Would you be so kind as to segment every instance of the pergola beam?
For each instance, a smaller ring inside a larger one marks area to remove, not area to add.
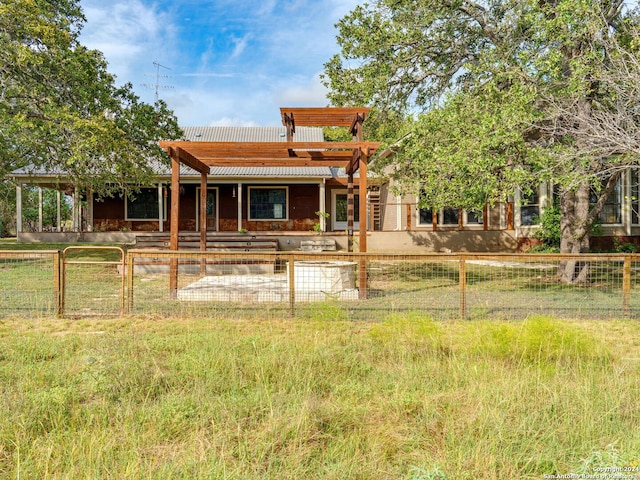
[[[201,161],[195,156],[181,147],[176,147],[175,150],[178,160],[182,163],[202,174],[209,174],[210,170],[209,166],[205,164]],[[169,154],[173,157],[173,155]]]
[[[356,116],[360,115],[363,119],[371,109],[364,107],[335,107],[301,108],[283,107],[280,109],[282,118],[283,125],[287,125],[286,121],[295,122],[295,126],[308,126],[323,127],[328,126],[347,127],[351,126]]]

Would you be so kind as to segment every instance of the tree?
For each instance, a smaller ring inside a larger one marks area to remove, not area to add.
[[[541,181],[552,180],[560,192],[561,244],[562,253],[579,253],[589,250],[589,231],[624,170],[637,167],[640,150],[640,117],[638,113],[640,79],[638,10],[625,10],[624,0],[377,0],[370,5],[360,6],[340,21],[338,39],[343,52],[326,63],[325,80],[331,89],[330,98],[334,104],[362,103],[372,105],[378,110],[413,119],[405,123],[404,140],[395,146],[392,175],[402,190],[420,194],[424,206],[478,208],[485,202],[497,202],[518,187],[525,191]],[[567,283],[586,282],[589,265],[565,262],[561,269],[561,279]]]
[[[167,158],[157,144],[157,140],[178,138],[181,133],[175,117],[163,102],[153,105],[144,104],[133,92],[130,83],[118,88],[101,53],[84,47],[77,40],[85,20],[77,0],[7,0],[0,3],[0,179],[13,170],[20,168],[64,173],[71,183],[81,188],[91,188],[97,195],[108,195],[127,186],[133,187],[149,183],[153,170],[153,161]]]

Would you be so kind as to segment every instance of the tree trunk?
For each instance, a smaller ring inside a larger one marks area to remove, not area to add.
[[[589,249],[589,227],[588,223],[589,213],[590,186],[588,182],[584,182],[574,191],[565,192],[560,199],[561,221],[561,238],[560,253],[569,254],[587,253]],[[589,263],[575,260],[560,261],[559,272],[560,281],[564,284],[578,284],[583,285],[587,283],[589,278]]]

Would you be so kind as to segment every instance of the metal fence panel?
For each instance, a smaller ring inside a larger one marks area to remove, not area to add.
[[[60,303],[60,283],[59,260],[59,251],[0,251],[0,317],[5,316],[17,315],[27,317],[52,316],[58,314]]]
[[[418,311],[437,319],[476,318],[516,319],[536,314],[546,314],[569,318],[608,318],[640,315],[638,272],[640,265],[639,256],[602,255],[563,256],[559,255],[431,254],[368,254],[283,252],[278,254],[230,254],[210,252],[147,252],[133,252],[132,262],[137,265],[134,277],[136,296],[134,312],[147,312],[150,307],[155,313],[219,315],[232,318],[238,316],[281,317],[286,316],[373,320],[395,313]],[[561,262],[576,259],[590,264],[589,282],[582,285],[566,285],[559,282],[558,271]],[[180,264],[173,287],[167,277],[171,258],[179,259]],[[164,264],[164,274],[141,267]]]
[[[0,298],[2,315],[118,315],[123,313],[171,316],[196,316],[233,318],[315,318],[345,320],[379,320],[392,313],[420,312],[435,319],[519,319],[539,313],[566,318],[640,318],[640,255],[613,255],[431,254],[371,254],[282,252],[272,253],[246,251],[241,253],[155,250],[143,249],[128,251],[125,263],[124,252],[116,247],[70,247],[60,259],[60,252],[0,252]],[[589,266],[589,279],[581,285],[563,285],[558,276],[560,265],[567,261],[578,261]]]
[[[71,246],[64,250],[62,256],[62,315],[69,316],[121,315],[125,312],[125,282],[126,268],[124,251],[118,247],[80,246]]]

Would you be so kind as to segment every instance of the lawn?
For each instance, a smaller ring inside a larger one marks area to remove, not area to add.
[[[416,313],[383,317],[377,322],[334,321],[330,319],[282,320],[169,319],[147,318],[69,320],[0,318],[0,478],[196,478],[261,479],[277,478],[448,479],[543,478],[543,474],[592,474],[605,467],[636,468],[640,459],[640,336],[636,321],[563,321],[540,317],[518,322],[480,321],[435,322]]]

